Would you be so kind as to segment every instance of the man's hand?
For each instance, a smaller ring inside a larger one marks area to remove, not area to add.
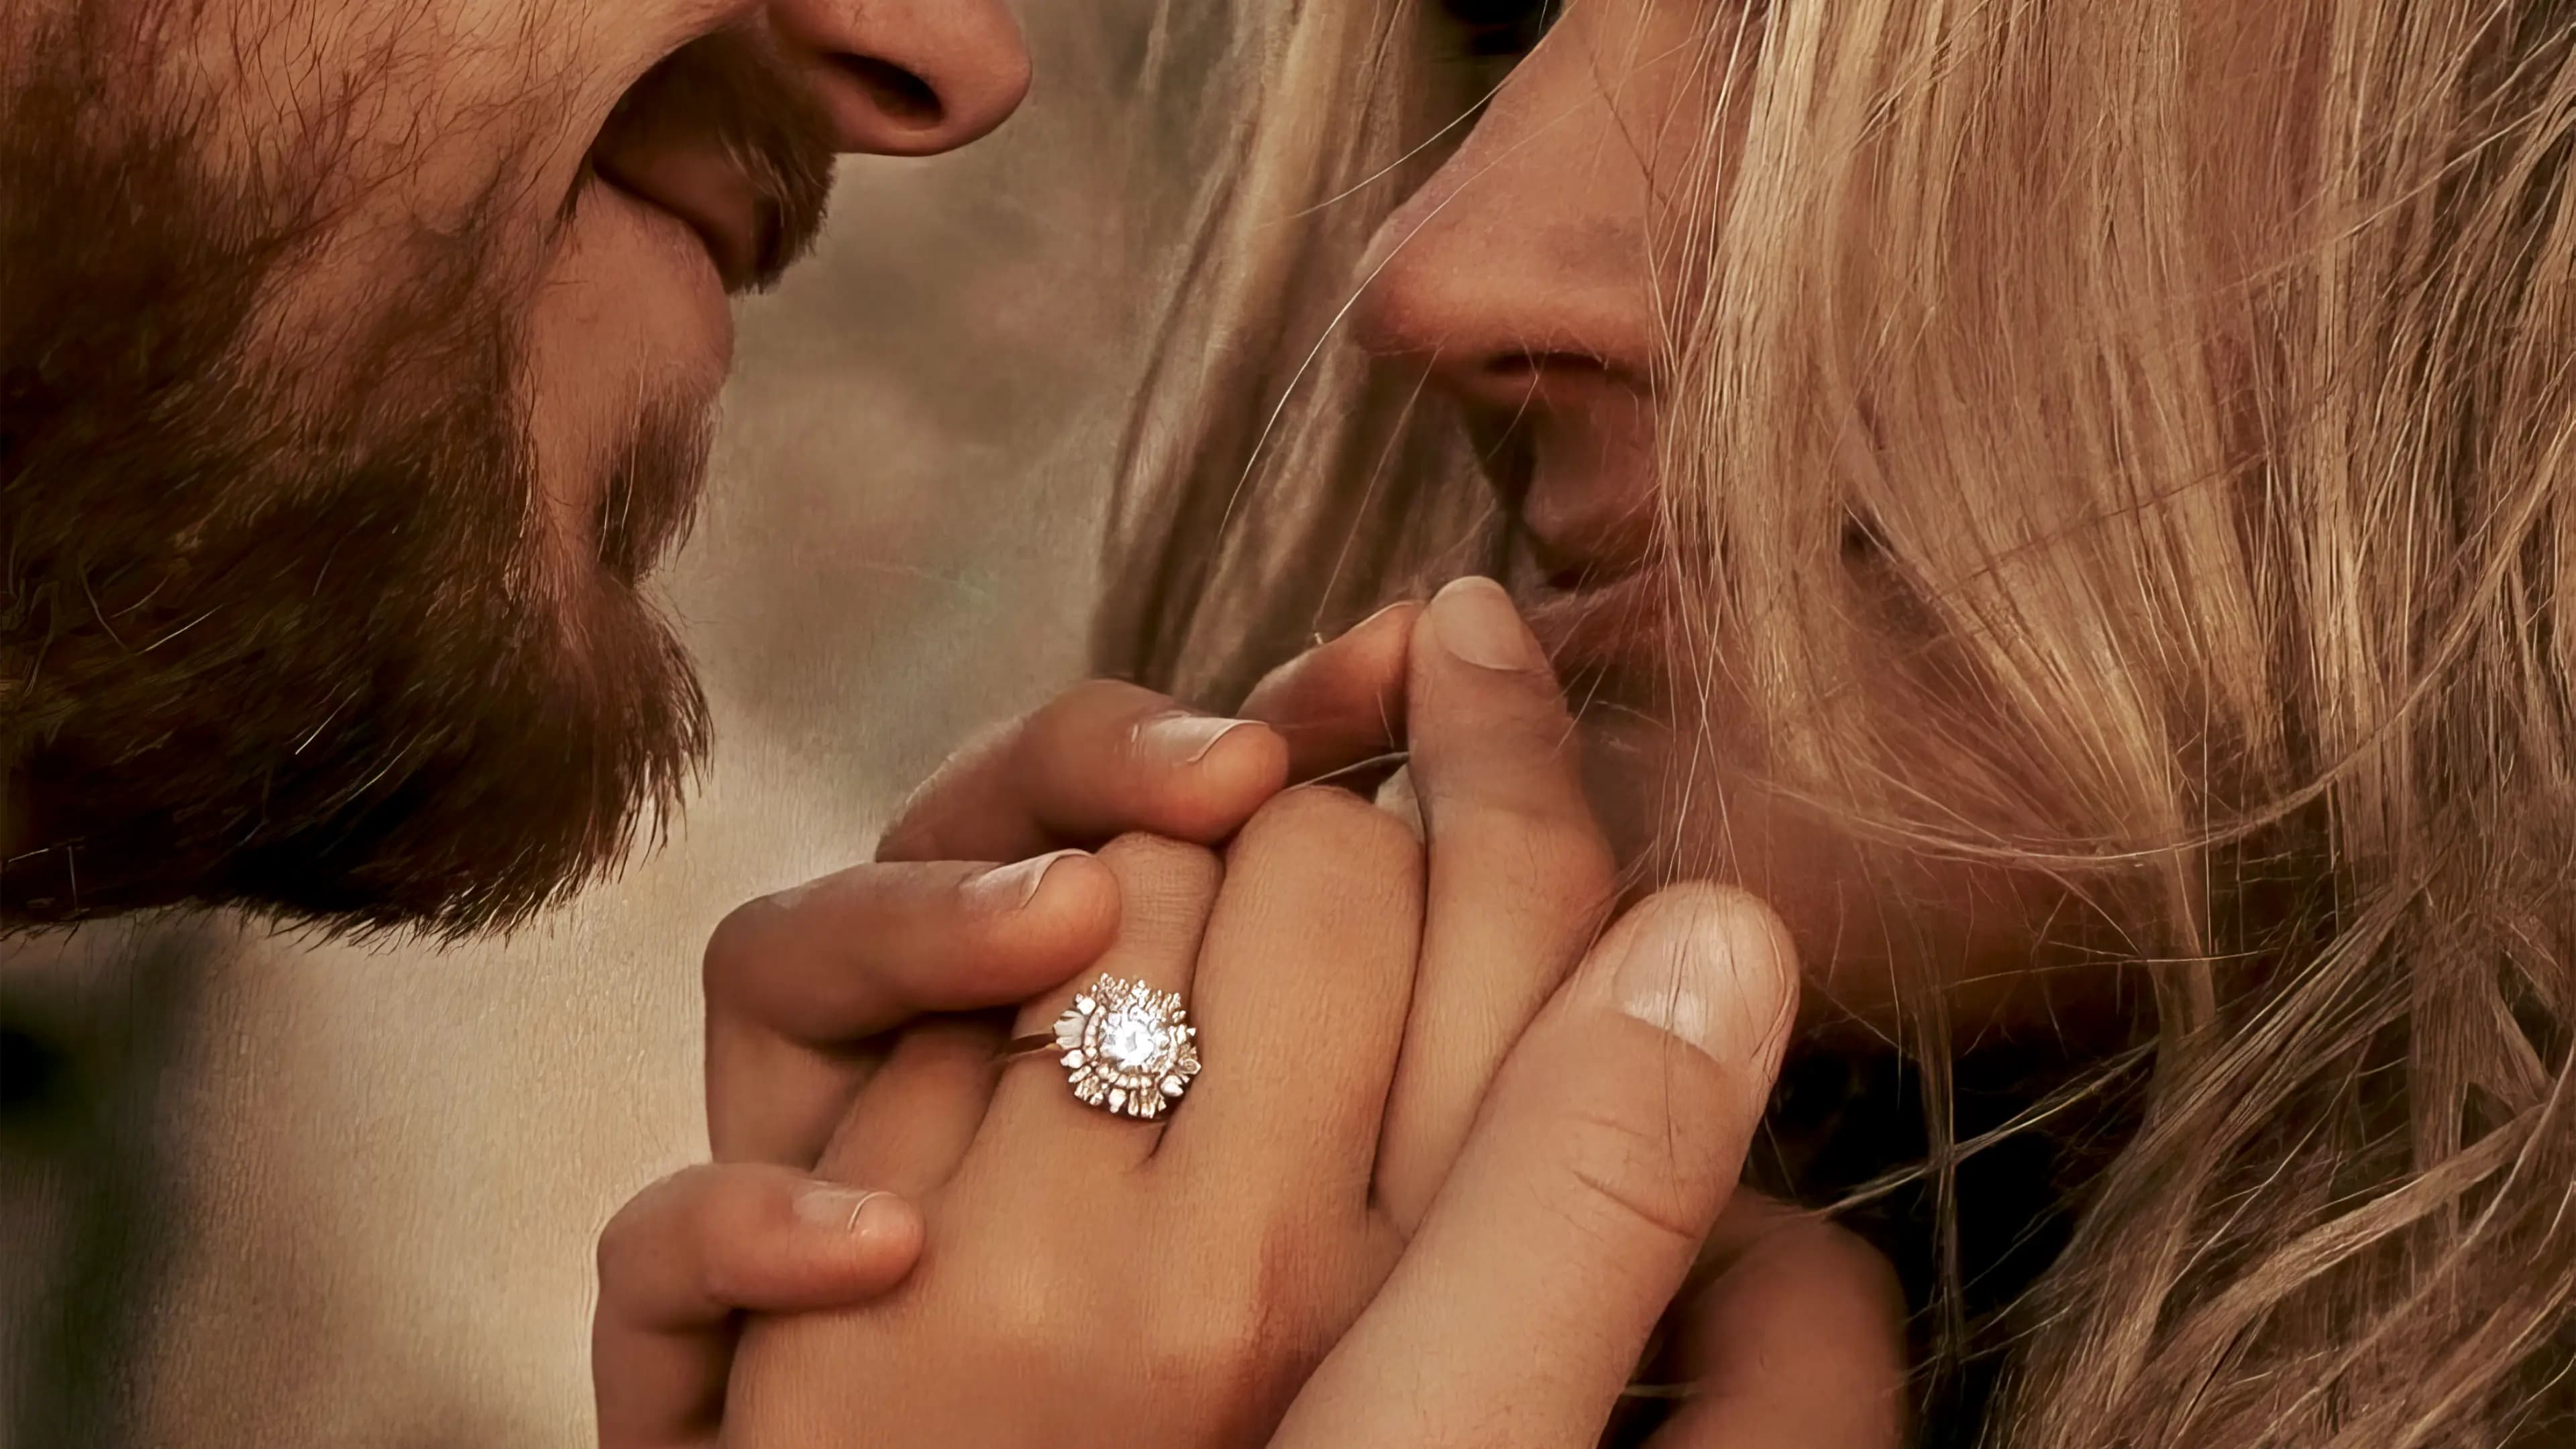
[[[600,1442],[607,1449],[673,1449],[714,1442],[740,1312],[790,1312],[862,1301],[881,1293],[910,1271],[922,1245],[922,1222],[913,1206],[892,1194],[849,1188],[768,1164],[708,1164],[682,1170],[647,1187],[620,1210],[601,1235],[598,1250],[600,1295],[593,1326],[592,1359]]]
[[[903,1278],[922,1245],[918,1213],[898,1194],[810,1180],[806,1175],[846,1106],[882,1064],[892,1033],[926,1014],[1008,1006],[1053,988],[1107,950],[1121,919],[1115,879],[1082,848],[1134,829],[1209,844],[1230,835],[1287,782],[1378,755],[1401,736],[1405,655],[1417,606],[1398,605],[1282,667],[1255,689],[1240,720],[1212,720],[1135,686],[1096,680],[968,746],[912,796],[871,863],[741,907],[723,922],[707,948],[708,1110],[715,1164],[686,1170],[639,1193],[603,1233],[593,1359],[603,1449],[646,1449],[713,1442],[740,1311],[793,1311],[863,1301]]]

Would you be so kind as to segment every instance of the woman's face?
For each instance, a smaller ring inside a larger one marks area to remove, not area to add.
[[[2106,924],[2038,871],[1869,855],[1832,819],[1755,789],[1742,707],[1701,691],[1726,669],[1686,670],[1655,635],[1668,587],[1657,544],[1658,341],[1649,253],[1653,208],[1710,180],[1723,187],[1743,122],[1724,82],[1746,73],[1761,27],[1730,0],[1572,0],[1499,86],[1452,160],[1385,224],[1362,271],[1361,337],[1375,353],[1426,370],[1432,384],[1463,407],[1519,541],[1508,580],[1567,681],[1585,728],[1598,806],[1641,880],[1713,874],[1766,896],[1790,924],[1807,962],[1811,1014],[1889,1031],[1905,985],[1941,987],[1961,1029],[2116,1022],[2116,971],[2099,963]],[[1858,645],[1863,673],[1916,674],[1932,640],[1905,635],[1921,610],[1876,610]],[[1950,748],[1977,752],[1979,700],[1955,685],[1937,707]],[[1940,798],[1944,775],[1972,762],[1929,755],[1899,764],[1926,798]],[[1452,0],[1453,19],[1492,22],[1506,6]],[[1868,596],[1867,559],[1855,556],[1853,586]],[[1940,682],[1908,679],[1918,698]],[[1521,29],[1537,31],[1537,0]]]

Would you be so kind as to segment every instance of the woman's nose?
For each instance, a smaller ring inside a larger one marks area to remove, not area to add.
[[[773,0],[769,10],[775,32],[809,75],[844,152],[893,155],[930,155],[962,146],[994,129],[1016,109],[1030,84],[1030,61],[1018,24],[1000,0]]]
[[[1529,55],[1495,94],[1469,137],[1434,177],[1383,223],[1359,272],[1365,290],[1354,320],[1358,339],[1371,352],[1426,369],[1435,383],[1470,403],[1518,409],[1554,381],[1646,370],[1653,346],[1642,230],[1648,182],[1629,129],[1581,34],[1559,32]]]

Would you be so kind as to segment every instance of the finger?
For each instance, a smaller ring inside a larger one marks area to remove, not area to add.
[[[1412,741],[1409,774],[1429,843],[1429,879],[1422,956],[1379,1166],[1379,1197],[1400,1229],[1414,1227],[1444,1178],[1505,1055],[1594,938],[1617,891],[1613,857],[1583,791],[1579,740],[1543,652],[1497,584],[1468,578],[1442,589],[1416,628],[1410,668]]]
[[[923,1244],[923,1226],[917,1212],[901,1197],[812,1180],[766,1163],[693,1167],[660,1180],[630,1200],[602,1232],[598,1249],[599,1298],[593,1325],[593,1370],[602,1449],[642,1449],[710,1440],[720,1419],[737,1312],[790,1312],[856,1304],[888,1291],[909,1271]]]
[[[864,865],[746,904],[727,916],[710,939],[703,966],[708,1015],[707,1093],[711,1143],[717,1159],[811,1164],[874,1060],[856,1045],[926,1013],[975,1010],[1014,1003],[1067,980],[1114,940],[1119,903],[1116,882],[1098,861],[1075,851],[999,867],[952,862]]]
[[[1090,845],[1133,830],[1204,843],[1222,839],[1287,782],[1288,748],[1272,729],[1256,722],[1212,717],[1183,709],[1166,696],[1124,682],[1096,680],[1074,687],[1033,713],[989,734],[954,755],[908,800],[877,849],[879,860],[1013,859],[1068,844]]]
[[[1410,830],[1386,813],[1343,791],[1306,787],[1285,792],[1253,816],[1226,854],[1226,882],[1210,918],[1194,990],[1193,1010],[1210,1063],[1158,1147],[1157,1164],[1201,1181],[1237,1184],[1242,1197],[1274,1186],[1306,1200],[1366,1211],[1384,1106],[1402,1035],[1420,933],[1422,853]]]
[[[1684,1310],[1677,1355],[1690,1396],[1650,1442],[1657,1449],[1758,1449],[1791,1442],[1805,1449],[1896,1449],[1905,1439],[1907,1362],[1904,1294],[1889,1263],[1861,1238],[1826,1221],[1745,1191],[1730,1203],[1710,1244],[1724,1252],[1728,1266]]]
[[[1591,1443],[1734,1185],[1785,1043],[1796,993],[1793,960],[1775,919],[1742,894],[1694,885],[1654,896],[1614,927],[1514,1049],[1459,1160],[1387,1285],[1310,1382],[1274,1446],[1413,1445],[1452,1439],[1459,1423],[1497,1426],[1502,1445]]]
[[[1390,605],[1335,639],[1280,665],[1253,687],[1240,712],[1244,717],[1264,721],[1289,745],[1290,780],[1306,780],[1397,749],[1406,736],[1406,663],[1419,603]]]
[[[875,1185],[917,1201],[925,1199],[955,1171],[984,1119],[996,1082],[996,1054],[1004,1038],[999,1024],[983,1020],[947,1017],[908,1028],[883,1065],[861,1089],[821,1159],[817,1173],[837,1181]]]
[[[1096,969],[1023,1005],[1013,1029],[1013,1037],[1045,1037],[1079,996],[1094,999],[1101,976],[1116,977],[1189,1000],[1203,933],[1224,872],[1217,856],[1207,848],[1145,835],[1130,835],[1110,842],[1097,856],[1115,877],[1124,901],[1116,941],[1099,959]],[[991,1109],[991,1126],[977,1143],[994,1142],[996,1151],[1024,1160],[1081,1158],[1138,1162],[1151,1153],[1158,1134],[1141,1130],[1138,1122],[1075,1100],[1059,1057],[1051,1051],[1005,1064]]]
[[[1011,858],[1063,844],[1092,844],[1123,832],[1140,831],[1205,843],[1226,837],[1287,780],[1311,777],[1390,750],[1403,736],[1403,659],[1416,605],[1398,604],[1282,666],[1255,686],[1239,720],[1211,718],[1182,708],[1167,696],[1117,681],[1091,681],[962,751],[914,796],[880,845],[879,859]],[[1281,766],[1273,739],[1287,748]]]

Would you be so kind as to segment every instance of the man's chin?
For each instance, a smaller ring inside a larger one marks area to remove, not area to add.
[[[100,508],[31,513],[31,556],[109,543],[137,597],[61,616],[44,647],[43,734],[16,742],[27,820],[0,871],[0,921],[57,923],[169,905],[238,907],[341,929],[419,928],[445,937],[514,925],[619,866],[645,830],[671,816],[708,744],[705,707],[684,650],[639,584],[686,530],[706,467],[708,410],[672,400],[644,410],[608,469],[585,557],[565,558],[529,505],[543,495],[505,410],[464,405],[393,431],[331,475],[293,475],[291,459],[241,450],[207,462],[273,503],[266,516],[193,535],[140,497],[119,515],[131,537],[103,539]],[[507,397],[504,362],[461,396]]]
[[[613,637],[617,657],[542,675],[515,665],[498,670],[481,696],[413,713],[392,700],[351,701],[350,717],[378,725],[317,726],[301,742],[282,738],[286,716],[246,710],[243,729],[188,728],[151,748],[108,760],[69,739],[37,757],[26,774],[31,842],[0,874],[0,916],[13,925],[68,923],[157,906],[231,907],[342,932],[416,928],[444,938],[513,926],[614,870],[676,810],[707,744],[704,704],[678,644],[636,603],[633,618],[589,624],[593,642]]]
[[[504,730],[460,743],[455,758],[434,761],[404,785],[311,826],[239,852],[218,872],[219,889],[198,899],[292,917],[337,930],[417,929],[446,939],[512,928],[619,869],[675,815],[703,751],[706,725],[698,695],[692,687],[679,697],[637,701],[618,718],[589,720],[591,742],[622,732],[613,749],[585,743],[571,727],[530,732]],[[654,721],[639,730],[639,713]]]
[[[638,833],[673,810],[706,744],[705,710],[680,645],[636,585],[684,530],[706,465],[708,409],[666,398],[644,408],[606,458],[595,518],[549,519],[530,404],[545,280],[525,267],[516,155],[495,160],[491,203],[450,227],[405,229],[354,312],[284,348],[268,300],[307,291],[334,218],[322,203],[348,159],[324,126],[255,179],[211,168],[196,116],[135,109],[105,127],[98,77],[138,73],[110,7],[76,16],[0,101],[0,390],[11,406],[0,514],[9,577],[0,625],[0,757],[20,782],[0,877],[0,923],[61,922],[171,905],[236,906],[353,929],[415,927],[449,935],[515,923],[623,862]]]
[[[682,647],[638,584],[686,528],[706,465],[707,410],[674,402],[646,409],[608,469],[588,556],[568,559],[538,509],[532,453],[511,411],[513,351],[499,336],[484,338],[438,395],[446,405],[406,419],[302,419],[357,441],[321,470],[307,448],[269,446],[238,421],[171,416],[167,438],[45,459],[80,487],[13,497],[9,523],[50,610],[11,621],[5,649],[44,661],[0,745],[26,788],[26,826],[0,870],[0,922],[50,924],[160,906],[231,906],[345,930],[415,928],[446,936],[515,925],[625,861],[639,833],[674,812],[708,741],[704,704]],[[106,386],[89,402],[112,406],[122,390]]]

